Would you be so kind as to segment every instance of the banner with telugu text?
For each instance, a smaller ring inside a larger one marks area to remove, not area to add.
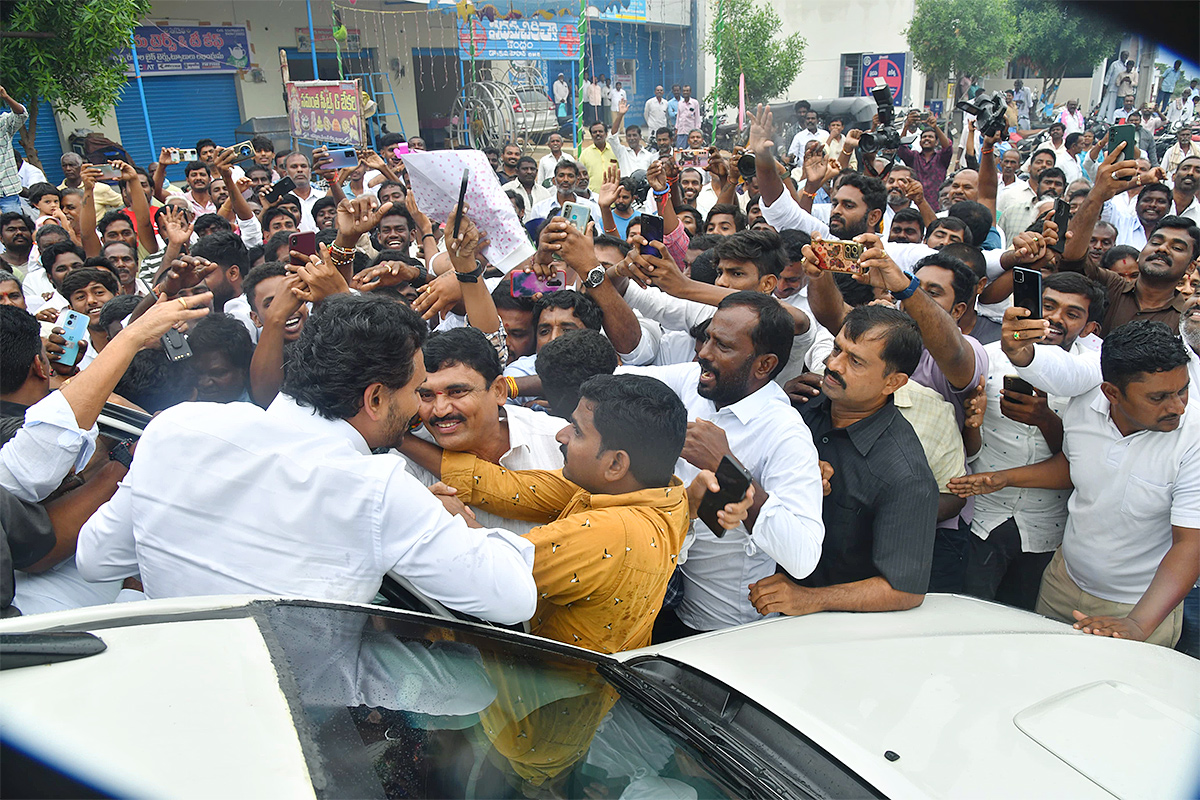
[[[286,83],[290,129],[292,137],[330,144],[361,146],[363,142],[363,121],[361,105],[361,93],[357,81],[306,81]]]

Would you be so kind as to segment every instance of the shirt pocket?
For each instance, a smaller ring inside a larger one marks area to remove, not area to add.
[[[1169,515],[1173,483],[1159,484],[1131,475],[1126,484],[1121,507],[1121,511],[1137,519],[1149,519]]]

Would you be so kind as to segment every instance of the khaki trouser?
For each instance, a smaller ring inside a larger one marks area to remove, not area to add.
[[[1073,624],[1075,620],[1072,612],[1077,609],[1088,616],[1106,616],[1123,617],[1133,610],[1134,605],[1101,599],[1082,590],[1067,573],[1061,547],[1055,553],[1043,576],[1036,606],[1037,613]],[[1181,602],[1163,621],[1147,639],[1149,643],[1173,648],[1181,636],[1183,620],[1183,606]]]

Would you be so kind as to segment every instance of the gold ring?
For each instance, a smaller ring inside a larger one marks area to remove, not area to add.
[[[1019,331],[1013,333],[1013,338],[1016,339],[1014,340],[1019,339]]]
[[[190,308],[189,307],[186,302],[183,298],[177,298],[178,301],[185,310]]]

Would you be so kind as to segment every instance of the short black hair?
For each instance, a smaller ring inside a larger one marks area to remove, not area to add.
[[[687,431],[687,411],[679,397],[664,383],[655,378],[642,375],[596,375],[586,380],[579,388],[580,397],[593,403],[593,421],[605,450],[623,450],[629,455],[630,473],[638,482],[647,487],[665,487],[671,483],[676,462],[681,454]]]
[[[705,229],[715,216],[724,215],[733,216],[735,227],[735,231],[742,231],[746,225],[746,217],[739,206],[735,203],[717,203],[711,207],[705,220]]]
[[[137,295],[117,295],[105,303],[100,312],[98,319],[99,326],[106,329],[115,322],[120,322],[130,315],[140,303],[143,298]]]
[[[293,221],[293,223],[298,225],[298,219],[293,213],[286,209],[276,205],[265,210],[261,217],[261,226],[264,231],[268,230],[272,221],[279,216],[285,216]]]
[[[607,234],[601,234],[594,237],[593,245],[598,247],[603,246],[616,248],[623,258],[630,251],[631,247],[625,240],[615,236]]]
[[[522,155],[518,160],[517,165],[519,168],[521,164],[526,163],[531,163],[537,166],[537,160],[527,155]]]
[[[718,275],[717,267],[718,259],[716,247],[702,251],[693,261],[689,273],[689,277],[696,281],[713,285]],[[720,239],[726,237],[714,237]]]
[[[337,208],[338,202],[335,198],[327,195],[316,200],[311,211],[315,221],[316,214],[319,212],[331,207],[335,209]]]
[[[298,340],[290,348],[282,391],[327,419],[349,419],[361,410],[364,392],[371,384],[380,383],[394,390],[404,386],[413,377],[413,360],[427,337],[428,325],[410,307],[369,293],[364,295],[337,295],[327,298],[309,317]]]
[[[1166,195],[1169,199],[1172,194],[1171,188],[1165,184],[1160,182],[1147,183],[1138,193],[1137,198],[1139,202],[1146,194],[1155,193],[1160,193]]]
[[[103,215],[97,224],[97,230],[102,237],[111,225],[117,222],[124,222],[128,224],[133,228],[134,226],[129,217],[123,210],[114,210],[108,212]]]
[[[1115,385],[1124,393],[1128,385],[1144,375],[1176,369],[1189,363],[1188,347],[1165,323],[1143,319],[1129,322],[1116,328],[1105,337],[1101,351],[1101,372],[1104,381]]]
[[[35,229],[35,224],[31,218],[21,212],[9,211],[0,213],[0,229],[12,222],[18,220],[22,220],[30,232],[33,233]],[[118,212],[109,212],[113,214]]]
[[[257,285],[264,280],[271,277],[283,277],[288,275],[287,265],[278,261],[268,261],[249,270],[242,283],[242,290],[252,310],[259,314],[263,312],[256,306],[255,295]]]
[[[704,251],[709,250],[714,248],[726,237],[722,235],[700,233],[695,236],[690,237],[686,249]]]
[[[1103,253],[1101,258],[1100,265],[1103,269],[1111,270],[1117,262],[1125,258],[1131,258],[1137,261],[1141,255],[1138,249],[1128,245],[1116,245]]]
[[[851,274],[834,272],[832,277],[845,303],[856,308],[870,303],[875,300],[874,288],[867,284],[860,283],[854,279]]]
[[[483,377],[486,387],[490,387],[501,374],[503,369],[496,349],[482,332],[472,327],[460,327],[431,334],[422,347],[425,367],[428,373],[436,372],[446,367],[458,364],[477,372]]]
[[[717,306],[718,311],[733,307],[745,307],[754,310],[759,320],[749,334],[755,349],[755,357],[767,354],[774,354],[779,361],[769,377],[774,378],[782,371],[789,361],[794,335],[794,323],[791,316],[777,299],[770,295],[754,291],[739,291],[726,296]]]
[[[154,414],[178,404],[193,399],[195,391],[195,374],[186,361],[175,362],[169,359],[160,348],[138,350],[115,388],[115,393],[135,404],[149,413]]]
[[[251,147],[256,151],[268,151],[274,153],[276,148],[272,140],[264,135],[255,135],[250,141]]]
[[[206,162],[197,160],[185,163],[183,168],[185,179],[192,173],[196,171],[205,171],[206,173],[211,175],[209,168],[209,164]]]
[[[258,172],[262,172],[267,174],[269,178],[272,174],[272,170],[270,167],[255,163],[252,164],[244,168],[244,173],[248,178],[251,173]]]
[[[948,211],[948,217],[956,218],[964,222],[971,233],[971,239],[968,243],[981,247],[991,231],[995,217],[993,213],[984,205],[975,201],[963,200],[952,204]]]
[[[198,151],[202,149],[207,146],[211,146],[216,147],[215,141],[210,138],[201,138],[197,143],[195,149]]]
[[[1170,215],[1162,218],[1151,232],[1152,237],[1159,229],[1166,228],[1184,230],[1192,241],[1192,254],[1193,260],[1200,256],[1200,228],[1189,218],[1176,215]]]
[[[41,354],[42,346],[40,335],[40,326],[35,317],[23,309],[8,305],[0,305],[0,393],[8,394],[21,388],[28,376],[31,364]]]
[[[295,231],[282,230],[274,233],[267,239],[263,247],[263,256],[266,262],[271,262],[278,261],[289,258],[289,253],[285,250],[280,259],[280,249],[288,247],[290,240],[290,234]]]
[[[927,238],[935,231],[943,228],[952,231],[958,232],[962,234],[964,243],[974,245],[975,241],[971,230],[964,221],[956,217],[949,216],[934,219],[928,226],[925,233],[925,238]]]
[[[241,238],[231,232],[218,232],[201,239],[191,246],[191,254],[197,257],[204,258],[216,264],[224,270],[237,266],[241,277],[248,272],[249,267],[248,250]]]
[[[600,331],[603,323],[603,312],[599,305],[590,297],[575,290],[569,289],[547,293],[534,303],[532,324],[536,332],[542,311],[547,308],[571,309],[587,329]]]
[[[788,264],[800,262],[804,260],[803,247],[811,244],[811,237],[808,233],[794,229],[786,229],[778,233],[785,251]]]
[[[568,169],[578,176],[579,172],[577,163],[571,159],[563,158],[556,163],[554,171],[556,175],[559,170]]]
[[[109,259],[104,256],[94,256],[85,259],[82,265],[84,267],[92,267],[106,270],[111,273],[120,285],[120,278],[116,268]],[[112,242],[104,246],[106,250],[109,245],[116,244],[124,244],[124,242]]]
[[[1096,282],[1079,273],[1071,272],[1059,272],[1043,277],[1043,289],[1052,289],[1060,293],[1084,296],[1088,302],[1088,322],[1102,323],[1107,308],[1108,299],[1106,290]]]
[[[1064,145],[1067,149],[1073,147],[1079,140],[1083,138],[1083,133],[1078,132],[1074,132],[1067,135],[1064,140]]]
[[[51,274],[51,268],[59,256],[65,253],[73,253],[79,257],[82,262],[86,258],[86,254],[82,247],[76,244],[72,241],[67,241],[54,243],[41,250],[40,258],[40,262],[48,278]]]
[[[522,213],[526,212],[526,205],[524,197],[519,193],[514,190],[507,190],[505,193],[508,198],[514,203],[518,211]]]
[[[758,271],[760,278],[769,274],[778,277],[789,262],[780,235],[772,230],[740,230],[734,234],[726,237],[715,247],[718,260],[728,260],[754,263]]]
[[[698,209],[690,205],[683,204],[675,208],[676,216],[681,217],[685,215],[692,215],[698,231],[702,231],[705,226],[705,221],[703,216]]]
[[[254,349],[254,345],[244,324],[226,313],[212,313],[191,324],[186,337],[194,356],[212,352],[224,353],[228,358],[231,365],[248,376]]]
[[[976,283],[987,276],[987,263],[982,251],[977,247],[963,243],[952,243],[943,247],[939,252],[947,256],[960,260],[970,268],[974,274]]]
[[[542,383],[542,395],[549,401],[551,413],[568,420],[579,401],[580,386],[589,378],[601,374],[613,374],[619,363],[619,357],[610,341],[599,332],[590,330],[579,330],[569,332],[547,344],[537,354],[535,363],[537,373]]]
[[[31,205],[35,205],[44,197],[51,195],[61,200],[61,193],[59,189],[52,184],[45,182],[40,182],[30,185],[26,191],[27,199]]]
[[[953,272],[952,286],[955,304],[962,303],[970,304],[974,298],[975,290],[978,280],[974,271],[962,260],[953,256],[939,251],[924,257],[917,262],[913,269],[914,276],[923,268],[927,266],[934,266]]]
[[[205,213],[196,218],[193,224],[195,233],[198,238],[202,238],[218,232],[227,232],[232,233],[232,225],[227,219],[215,213]]]
[[[918,226],[923,240],[925,235],[925,224],[922,216],[915,208],[903,208],[894,213],[891,224],[893,225],[897,222],[907,222],[914,223]]]
[[[377,195],[390,188],[396,187],[400,188],[405,195],[407,195],[407,186],[403,183],[399,181],[390,180],[386,180],[379,185],[376,193]]]
[[[868,304],[854,308],[845,317],[842,329],[850,341],[857,342],[867,333],[879,330],[877,336],[884,341],[881,357],[889,374],[893,372],[900,372],[910,376],[917,368],[924,346],[918,324],[908,315],[897,309],[884,306]]]
[[[868,212],[872,210],[884,210],[886,206],[887,194],[886,186],[881,179],[864,175],[856,172],[845,172],[839,179],[838,188],[849,186],[858,189],[863,196]]]
[[[105,269],[96,267],[81,267],[66,275],[62,282],[60,292],[68,301],[75,292],[85,288],[93,282],[101,284],[115,296],[120,292],[119,284],[113,273]]]
[[[1037,181],[1039,184],[1049,178],[1056,177],[1063,181],[1065,187],[1066,180],[1064,171],[1058,167],[1052,166],[1042,171],[1039,175]]]

